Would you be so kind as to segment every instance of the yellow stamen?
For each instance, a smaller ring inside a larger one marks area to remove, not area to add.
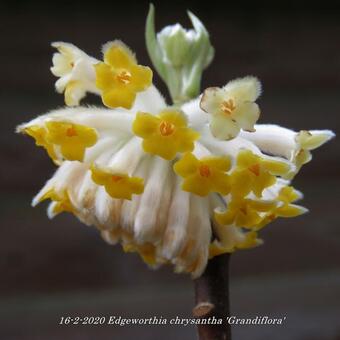
[[[175,129],[175,125],[171,123],[166,121],[162,121],[160,124],[159,129],[162,136],[168,136],[174,133]]]
[[[73,126],[69,128],[66,130],[66,136],[71,137],[76,136],[78,135],[75,128]]]
[[[111,179],[112,179],[113,182],[117,182],[123,179],[123,177],[121,176],[116,175],[112,175]]]
[[[130,83],[131,79],[131,73],[125,70],[121,71],[117,76],[117,79],[120,83],[125,84],[126,84]]]
[[[223,101],[221,104],[221,109],[225,114],[229,115],[234,111],[236,107],[233,100],[231,99],[227,100],[229,101]]]
[[[254,164],[247,169],[257,176],[261,175],[260,174],[260,166],[258,163]]]
[[[211,173],[210,169],[207,165],[203,164],[204,165],[200,165],[199,168],[199,172],[202,177],[210,177]]]
[[[244,215],[247,215],[247,211],[245,207],[241,207],[240,210]]]

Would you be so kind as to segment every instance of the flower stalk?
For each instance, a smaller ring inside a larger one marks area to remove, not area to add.
[[[230,254],[225,254],[214,257],[210,260],[203,274],[198,279],[194,280],[195,292],[195,299],[196,305],[193,310],[193,316],[199,318],[206,318],[213,317],[223,320],[222,324],[201,324],[197,326],[199,340],[231,340],[231,328],[227,320],[229,313],[230,304],[229,293],[229,268]]]

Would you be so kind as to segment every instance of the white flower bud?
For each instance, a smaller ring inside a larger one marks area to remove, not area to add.
[[[214,54],[214,50],[210,42],[209,36],[208,32],[200,20],[189,11],[188,14],[194,29],[186,30],[179,24],[168,26],[163,29],[156,35],[155,31],[154,16],[154,9],[151,4],[146,24],[146,42],[149,55],[157,71],[168,87],[172,98],[176,104],[185,102],[199,95],[201,78],[204,69],[209,65],[213,58]]]
[[[182,67],[188,62],[188,58],[190,55],[190,51],[199,38],[199,34],[193,30],[185,30],[180,24],[176,24],[171,26],[167,26],[161,30],[157,35],[157,39],[162,49],[163,57],[164,62],[176,68]]]

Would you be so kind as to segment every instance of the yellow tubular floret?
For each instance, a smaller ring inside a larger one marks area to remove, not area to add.
[[[230,190],[230,184],[229,177],[226,173],[230,168],[230,161],[229,157],[216,157],[218,156],[205,157],[201,159],[197,159],[192,153],[186,153],[174,166],[174,171],[180,176],[184,178],[182,189],[200,196],[205,196],[212,192],[216,192],[226,196]]]
[[[302,194],[290,186],[286,186],[281,189],[278,195],[277,200],[281,202],[283,204],[274,210],[274,214],[279,217],[294,217],[298,216],[307,212],[307,209],[301,206],[294,204],[290,204],[301,198]]]
[[[134,56],[126,45],[119,41],[115,41],[104,46],[104,61],[95,65],[96,75],[96,86],[101,90],[103,103],[107,106],[112,108],[121,107],[128,109],[132,107],[137,93],[146,90],[152,83],[152,70],[148,67],[138,65]]]
[[[295,169],[285,176],[285,178],[290,180],[294,178],[295,175],[299,172],[303,165],[311,161],[312,157],[311,151],[319,147],[334,137],[334,133],[328,130],[316,131],[301,130],[300,132],[296,134],[295,139],[296,145],[296,149],[293,155],[293,161],[296,167]]]
[[[65,103],[68,106],[75,106],[79,104],[79,98],[83,97],[83,94],[84,90],[83,90],[81,81],[71,81],[66,85],[64,93]]]
[[[270,212],[277,207],[277,202],[273,201],[259,201],[248,199],[240,199],[236,198],[231,201],[228,205],[228,209],[223,213],[215,213],[215,218],[218,223],[222,225],[226,225],[233,224],[240,227],[249,228],[257,227],[262,221],[264,217],[264,212]]]
[[[180,111],[168,109],[163,111],[157,116],[142,112],[138,112],[133,123],[133,132],[139,137],[143,138],[143,144],[142,144],[144,151],[161,157],[167,160],[172,160],[179,153],[192,151],[194,147],[194,141],[199,138],[199,134],[195,131],[187,127],[187,121],[184,114]]]
[[[257,197],[261,197],[263,189],[275,184],[277,175],[283,175],[289,172],[290,168],[289,164],[283,161],[271,159],[266,159],[254,154],[249,150],[241,150],[237,156],[236,167],[231,174],[231,183],[232,187],[231,192],[233,196],[237,196],[244,197],[252,191]]]
[[[213,241],[209,246],[209,259],[210,259],[216,256],[221,255],[228,252],[233,252],[228,249],[224,248],[219,242]]]
[[[59,51],[54,54],[52,59],[53,65],[51,69],[52,74],[59,78],[56,82],[55,85],[57,92],[64,94],[66,106],[78,106],[80,101],[84,98],[87,92],[98,93],[94,83],[95,81],[95,71],[93,66],[97,61],[75,46],[71,44],[63,42],[56,42],[51,44]]]
[[[142,194],[144,190],[144,179],[137,177],[131,177],[126,174],[112,172],[107,169],[102,169],[92,164],[91,169],[92,175],[92,179],[96,184],[104,186],[106,191],[111,197],[121,199],[126,199],[131,200],[132,194]]]
[[[309,210],[301,206],[295,204],[291,204],[302,197],[301,193],[290,186],[286,186],[281,188],[275,200],[278,203],[276,207],[270,211],[269,211],[263,216],[262,220],[256,227],[257,230],[261,229],[269,223],[276,219],[276,218],[281,217],[287,218],[296,217],[305,213]]]
[[[213,257],[227,253],[231,253],[235,251],[237,249],[246,249],[253,248],[261,244],[262,244],[262,240],[257,237],[258,235],[256,231],[248,231],[246,232],[242,231],[242,237],[238,240],[234,240],[234,244],[230,247],[231,246],[226,246],[221,242],[216,239],[209,245],[209,259],[213,258]]]
[[[68,160],[73,160],[82,161],[85,153],[85,149],[94,145],[97,141],[97,134],[96,130],[90,127],[82,125],[67,122],[55,121],[50,121],[46,123],[47,134],[46,135],[46,140],[51,144],[60,146],[60,151],[63,157]]]
[[[65,189],[62,193],[56,192],[53,188],[48,191],[40,198],[39,202],[49,199],[55,203],[53,207],[53,214],[56,215],[62,212],[67,212],[76,213],[76,210],[71,201],[68,193]]]
[[[323,144],[330,138],[329,134],[325,133],[326,134],[319,133],[321,134],[313,134],[310,132],[306,130],[302,130],[296,135],[295,139],[298,144],[303,149],[309,150],[313,150],[319,147]]]

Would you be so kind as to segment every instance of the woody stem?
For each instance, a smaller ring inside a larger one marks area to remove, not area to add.
[[[193,310],[193,315],[198,318],[206,319],[215,317],[218,320],[222,320],[222,323],[209,323],[197,325],[199,340],[231,340],[231,329],[229,324],[226,319],[229,315],[229,262],[230,254],[224,254],[215,257],[209,261],[204,273],[199,278],[194,281],[195,289],[195,299],[196,305]]]

